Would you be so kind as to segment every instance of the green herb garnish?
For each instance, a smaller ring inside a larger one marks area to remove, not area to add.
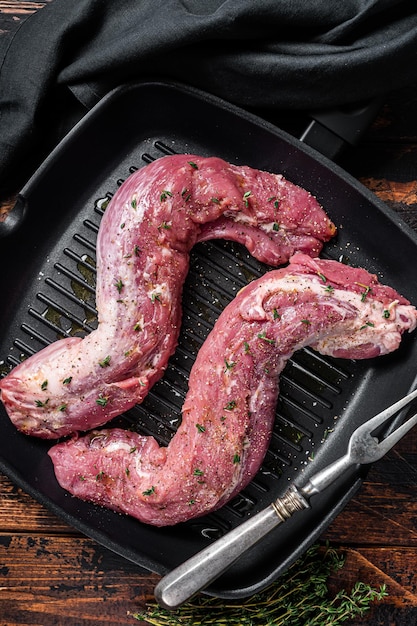
[[[339,626],[349,620],[364,616],[369,610],[373,602],[379,601],[387,595],[386,586],[382,585],[378,590],[363,582],[357,582],[349,592],[342,590],[330,593],[328,583],[331,576],[334,581],[337,572],[344,566],[345,560],[343,554],[330,547],[322,548],[316,545],[311,548],[274,583],[251,597],[239,600],[225,600],[200,594],[174,611],[163,609],[154,601],[148,601],[145,611],[132,615],[137,621],[143,621],[154,626],[203,626],[218,626],[222,625],[241,626],[290,626]]]
[[[262,340],[272,345],[275,345],[275,340],[267,337],[265,332],[261,333],[258,333],[257,337]]]
[[[168,197],[172,197],[173,196],[172,192],[171,192],[167,190],[163,190],[160,195],[160,199],[161,201],[165,201]]]
[[[184,188],[181,193],[181,195],[186,203],[187,202],[191,199],[191,192],[186,188]]]
[[[109,397],[105,397],[101,395],[96,399],[96,404],[97,404],[103,407],[107,405],[109,399],[107,398]]]
[[[375,324],[373,322],[367,321],[364,325],[360,327],[360,330],[362,330],[368,327],[375,327]]]
[[[246,208],[248,208],[249,204],[249,197],[251,197],[252,193],[251,191],[248,191],[244,193],[243,196],[244,203]]]
[[[49,398],[48,397],[45,401],[37,400],[35,400],[35,405],[40,408],[44,408],[48,403],[49,402]]]
[[[361,283],[357,282],[355,284],[364,289],[361,296],[361,301],[363,302],[365,301],[367,296],[371,291],[371,287]]]

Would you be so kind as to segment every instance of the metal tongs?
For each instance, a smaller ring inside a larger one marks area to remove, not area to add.
[[[288,519],[295,513],[310,507],[309,501],[312,496],[322,492],[350,469],[375,462],[381,458],[417,423],[417,414],[412,416],[386,436],[379,434],[390,418],[417,398],[417,389],[355,429],[351,436],[346,454],[316,473],[302,485],[291,485],[284,495],[273,502],[267,507],[195,555],[162,578],[155,589],[155,598],[161,606],[170,609],[178,607],[197,592],[202,590],[217,578],[227,569],[245,552],[254,545],[273,529]]]

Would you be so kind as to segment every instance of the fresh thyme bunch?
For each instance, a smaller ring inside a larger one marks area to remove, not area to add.
[[[160,608],[156,602],[147,603],[147,611],[133,615],[137,620],[144,621],[153,626],[193,626],[206,625],[219,626],[223,625],[250,626],[336,626],[356,616],[362,616],[368,611],[372,602],[383,598],[387,593],[384,585],[377,590],[362,582],[357,582],[349,593],[342,590],[331,596],[327,585],[330,575],[344,566],[344,556],[336,550],[328,546],[323,551],[319,545],[314,545],[276,582],[250,598],[238,601],[230,601],[199,595],[173,612]]]

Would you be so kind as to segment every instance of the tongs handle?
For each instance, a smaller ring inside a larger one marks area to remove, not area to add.
[[[252,547],[273,529],[298,511],[309,507],[308,503],[295,486],[291,486],[283,496],[245,522],[226,534],[170,572],[159,582],[155,589],[155,598],[161,606],[170,609],[175,609],[194,595],[205,588],[225,571],[244,553]]]

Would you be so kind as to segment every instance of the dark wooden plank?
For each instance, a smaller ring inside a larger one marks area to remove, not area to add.
[[[417,579],[415,574],[417,563],[417,550],[405,547],[396,548],[386,547],[373,547],[359,549],[345,548],[346,561],[344,567],[332,580],[330,586],[331,592],[342,589],[349,592],[358,580],[362,581],[377,588],[385,584],[388,592],[387,597],[371,606],[371,611],[361,619],[350,620],[346,626],[360,626],[364,624],[368,626],[414,626],[417,622]]]
[[[11,482],[11,481],[0,473],[0,532],[15,533],[23,532],[28,533],[40,533],[44,532],[53,533],[62,533],[68,535],[78,535],[79,533],[73,529],[60,519]]]
[[[144,607],[145,599],[150,596],[158,578],[115,555],[87,538],[71,538],[55,536],[25,534],[13,535],[0,533],[0,623],[9,626],[37,625],[48,626],[63,624],[67,626],[113,626],[127,624],[139,624],[129,615]]]
[[[5,39],[9,38],[18,28],[22,21],[32,14],[46,5],[50,0],[41,1],[29,0],[22,2],[18,0],[10,0],[8,1],[0,0],[0,38]],[[2,42],[0,39],[0,45]]]
[[[37,1],[39,0],[28,0],[24,1],[18,0],[0,0],[0,13],[6,13],[14,15],[33,13],[42,8],[52,0]]]
[[[58,536],[12,535],[0,534],[0,608],[1,622],[10,626],[36,625],[49,626],[63,623],[67,626],[92,626],[98,623],[108,626],[137,623],[130,614],[143,610],[147,599],[151,597],[158,577],[142,571],[86,538],[68,538]],[[410,626],[412,617],[417,615],[416,578],[417,550],[404,547],[394,548],[379,547],[355,549],[340,547],[346,553],[345,567],[332,577],[330,591],[334,592],[343,588],[347,593],[360,580],[375,587],[385,584],[389,593],[388,597],[373,606],[365,621],[359,620],[349,622],[350,626],[355,626],[362,623],[383,625]]]

